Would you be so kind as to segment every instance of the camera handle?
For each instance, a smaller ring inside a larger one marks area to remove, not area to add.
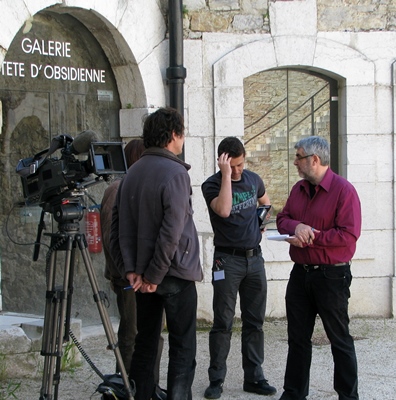
[[[38,259],[40,248],[40,242],[43,229],[45,229],[45,225],[44,220],[45,212],[43,209],[41,212],[40,220],[38,226],[37,234],[36,239],[34,246],[33,261],[37,261]]]
[[[62,351],[63,343],[67,342],[70,323],[70,316],[73,286],[74,259],[77,245],[81,253],[101,319],[109,344],[108,348],[114,351],[124,384],[128,399],[133,400],[133,393],[110,320],[104,304],[106,299],[105,293],[99,291],[98,284],[91,259],[87,249],[87,243],[84,234],[79,233],[79,222],[69,222],[60,225],[59,233],[46,235],[51,237],[51,249],[49,255],[49,262],[47,274],[47,287],[41,355],[45,356],[44,361],[42,385],[40,392],[40,400],[58,400]],[[63,275],[63,287],[56,286],[56,262],[59,251],[65,251],[65,261]]]

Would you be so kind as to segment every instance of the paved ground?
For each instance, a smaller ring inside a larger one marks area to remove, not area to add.
[[[351,323],[351,332],[355,337],[359,368],[359,390],[361,400],[396,400],[396,319],[353,319]],[[277,400],[281,395],[287,348],[286,321],[265,322],[265,347],[266,357],[264,367],[268,381],[278,389],[278,394],[267,398]],[[337,397],[332,389],[332,361],[330,349],[319,321],[314,337],[314,347],[309,400],[336,400]],[[100,399],[99,395],[94,393],[101,380],[84,360],[82,366],[72,371],[62,373],[58,396],[58,400]],[[240,334],[237,330],[233,335],[232,348],[228,363],[228,373],[224,387],[222,399],[235,399],[258,400],[261,396],[243,392],[242,387],[243,382],[240,349]],[[102,326],[83,328],[83,336],[82,343],[85,350],[103,374],[112,373],[114,366],[114,354],[106,349],[107,343]],[[208,359],[208,331],[202,331],[197,333],[198,343],[197,367],[193,390],[193,399],[202,399],[204,391],[208,383],[207,375]],[[41,378],[34,380],[24,380],[16,393],[17,398],[21,400],[39,399]],[[165,347],[161,366],[162,374],[165,378],[167,357],[167,347]],[[166,387],[165,379],[160,384]],[[165,343],[167,343],[167,338],[165,333]]]

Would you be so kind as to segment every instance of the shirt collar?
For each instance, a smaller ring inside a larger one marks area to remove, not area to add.
[[[322,180],[319,184],[318,186],[322,187],[326,192],[329,192],[334,173],[329,167],[326,172]],[[302,189],[303,188],[309,195],[309,183],[306,179],[302,179],[300,183]]]

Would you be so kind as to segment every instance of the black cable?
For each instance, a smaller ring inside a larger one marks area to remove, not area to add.
[[[97,375],[103,380],[105,380],[105,378],[104,376],[96,366],[84,350],[71,330],[70,328],[69,333],[70,337],[71,337],[73,342],[76,346],[78,350],[79,350],[81,354]]]
[[[14,203],[13,207],[12,207],[7,216],[6,222],[5,224],[5,228],[7,236],[12,243],[16,245],[25,246],[29,246],[39,244],[41,245],[42,244],[49,248],[51,247],[44,243],[31,242],[29,243],[20,243],[13,239],[10,234],[8,229],[8,225],[11,214],[15,207],[21,205],[21,203]]]
[[[108,375],[103,375],[82,347],[73,333],[71,329],[69,329],[69,334],[77,348],[80,352],[84,359],[85,359],[92,369],[103,381],[109,388],[110,390],[105,393],[111,395],[116,399],[120,398],[121,399],[127,398],[126,388],[124,387],[125,383],[123,382],[121,387],[111,379],[116,376],[117,378],[122,379],[118,374]],[[133,381],[131,383],[130,381],[132,393],[134,395],[136,391]]]

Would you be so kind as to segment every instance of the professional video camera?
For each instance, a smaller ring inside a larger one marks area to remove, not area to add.
[[[33,205],[37,204],[43,207],[47,204],[51,205],[58,202],[63,198],[78,196],[88,186],[108,179],[109,175],[126,173],[127,168],[122,143],[118,142],[98,142],[96,133],[92,131],[83,131],[75,139],[67,134],[58,135],[52,139],[50,147],[29,158],[21,159],[16,167],[16,171],[21,177],[24,196],[26,204]],[[75,155],[88,153],[88,159],[84,161],[77,159]],[[53,153],[60,148],[62,156],[58,158],[49,158]]]
[[[111,389],[112,395],[116,392],[131,400],[135,393],[125,369],[117,341],[108,315],[105,308],[108,301],[106,294],[99,290],[94,268],[88,252],[88,246],[85,234],[80,232],[79,222],[83,216],[83,208],[81,198],[88,186],[106,180],[110,175],[123,173],[127,171],[124,151],[121,143],[111,142],[98,142],[95,132],[83,131],[75,140],[69,135],[65,134],[54,137],[51,142],[50,147],[33,156],[19,161],[16,171],[21,177],[26,204],[39,204],[42,209],[34,251],[33,260],[37,261],[39,253],[41,233],[44,228],[44,212],[52,213],[58,224],[58,232],[45,234],[52,239],[46,258],[47,264],[47,281],[46,302],[41,353],[44,357],[42,386],[40,393],[40,400],[49,399],[57,400],[59,387],[61,360],[64,343],[69,341],[72,296],[73,290],[73,275],[75,268],[76,252],[79,248],[87,272],[109,344],[108,348],[113,349],[120,369],[123,384],[110,376],[103,376],[96,367],[94,369],[105,382],[101,386],[103,390]],[[64,252],[64,271],[57,279],[58,257],[60,252]],[[75,155],[88,153],[88,158],[82,162]],[[59,148],[61,152],[61,158],[49,158]],[[74,342],[86,358],[78,343]],[[62,280],[62,285],[58,285],[58,280]]]

